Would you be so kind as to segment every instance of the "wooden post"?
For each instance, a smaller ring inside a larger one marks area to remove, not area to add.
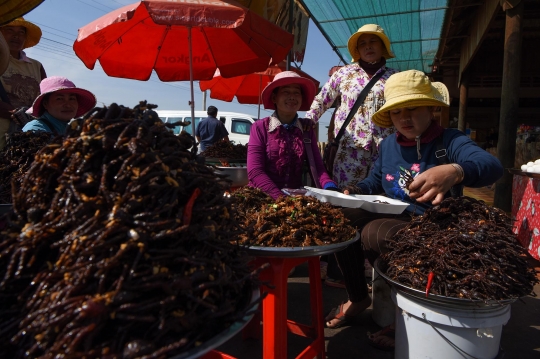
[[[506,10],[506,22],[504,46],[504,56],[501,97],[501,103],[499,131],[499,137],[497,149],[497,156],[505,169],[514,167],[516,136],[518,117],[521,61],[522,47],[522,27],[524,7],[524,1],[521,1],[512,8]],[[507,212],[511,212],[512,194],[512,183],[513,175],[505,170],[502,178],[497,182],[495,191],[494,202],[494,206],[499,208]]]
[[[467,110],[468,89],[469,85],[469,76],[467,72],[462,74],[461,79],[460,88],[459,86],[460,94],[459,101],[458,124],[458,130],[465,132],[466,124],[465,126],[465,121]]]
[[[292,34],[293,32],[294,12],[294,0],[289,0],[289,7],[288,28],[288,32]],[[293,61],[292,56],[293,49],[291,48],[287,55],[286,62],[286,71],[290,71],[291,62]]]

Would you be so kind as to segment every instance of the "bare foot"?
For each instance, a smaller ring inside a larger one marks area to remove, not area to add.
[[[373,334],[368,334],[368,339],[371,345],[381,350],[390,351],[394,350],[395,346],[395,328],[394,323],[384,328]]]
[[[348,301],[339,306],[334,310],[325,318],[326,322],[326,326],[329,328],[338,328],[343,326],[350,325],[351,320],[354,320],[356,316],[357,316],[368,308],[371,304],[371,299],[369,294],[365,299],[359,302],[354,302]]]

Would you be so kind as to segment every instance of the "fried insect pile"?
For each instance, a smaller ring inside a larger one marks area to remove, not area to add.
[[[528,267],[524,257],[527,251],[519,244],[512,231],[511,220],[504,212],[496,208],[488,206],[483,202],[467,197],[445,199],[441,204],[428,210],[421,216],[414,218],[411,223],[397,233],[387,244],[391,251],[382,255],[382,260],[388,267],[384,269],[389,277],[410,287],[433,294],[484,301],[496,301],[516,298],[532,294],[534,284],[537,280],[533,270]]]
[[[230,244],[239,232],[230,219],[231,207],[211,168],[197,163],[193,137],[186,134],[175,136],[146,105],[133,110],[113,105],[109,109],[98,110],[65,138],[62,144],[47,147],[38,154],[14,199],[14,208],[18,218],[2,236],[0,251],[0,357],[81,358],[167,358],[195,347],[227,328],[235,321],[245,315],[255,274],[248,267],[249,258],[241,248]]]
[[[225,167],[226,165],[224,160],[228,160],[232,159],[239,160],[247,160],[247,145],[235,144],[234,141],[227,142],[225,141],[218,141],[205,149],[201,154],[203,156],[209,158],[216,158],[223,159],[222,163]]]
[[[22,181],[22,178],[32,163],[35,155],[39,150],[53,141],[53,136],[49,133],[41,131],[31,131],[27,132],[16,132],[9,135],[6,146],[0,152],[0,203],[5,204],[12,204],[12,179],[16,190]]]
[[[355,229],[348,225],[348,221],[340,210],[327,203],[323,203],[313,197],[282,197],[275,201],[260,190],[247,186],[237,191],[233,192],[232,196],[236,199],[234,206],[237,221],[245,227],[246,233],[239,234],[240,244],[260,246],[287,247],[295,247],[325,245],[346,241],[355,237]]]

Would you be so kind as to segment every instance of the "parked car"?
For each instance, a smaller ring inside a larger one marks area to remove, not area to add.
[[[247,144],[249,140],[250,129],[255,120],[250,115],[239,113],[219,111],[218,114],[218,119],[224,123],[226,128],[229,133],[229,140],[233,141],[238,144]],[[164,110],[156,111],[164,123],[172,123],[180,121],[191,121],[191,111]],[[205,111],[195,111],[195,128],[197,127],[200,121],[208,116]],[[173,130],[175,134],[179,134],[183,130],[191,134],[192,134],[192,127],[190,125],[184,127],[180,126],[176,126]]]

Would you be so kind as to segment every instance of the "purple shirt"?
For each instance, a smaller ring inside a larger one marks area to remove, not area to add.
[[[271,116],[255,122],[251,127],[247,158],[249,185],[260,189],[275,199],[284,195],[281,188],[291,188],[296,189],[302,187],[302,166],[307,157],[304,146],[302,124],[313,124],[310,120],[297,118],[296,125],[287,130],[276,117]],[[310,136],[312,149],[317,170],[319,182],[322,188],[329,182],[334,183],[326,171],[317,144],[315,131],[311,130]]]

